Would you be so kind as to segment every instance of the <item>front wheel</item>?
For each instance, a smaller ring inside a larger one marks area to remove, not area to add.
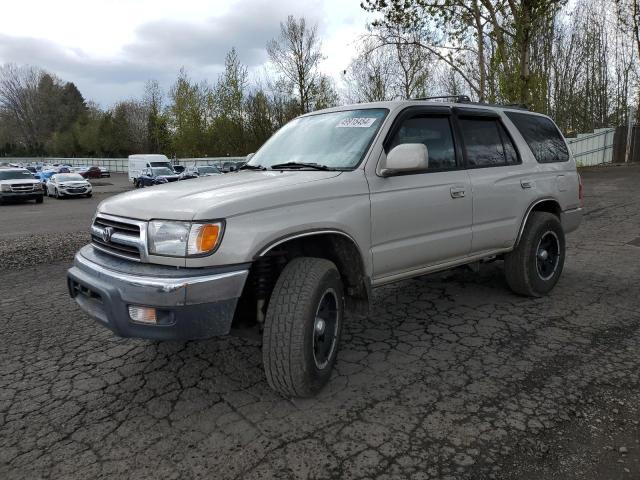
[[[86,198],[90,198],[92,197],[92,193],[87,193],[86,196]]]
[[[306,397],[314,395],[328,382],[336,359],[344,312],[344,298],[342,281],[336,266],[328,260],[308,257],[295,258],[285,266],[276,283],[271,296],[266,316],[263,337],[263,360],[267,381],[272,388],[285,396]]]
[[[563,269],[565,254],[565,238],[563,228],[557,216],[546,212],[533,212],[528,220],[519,243],[516,248],[505,256],[505,274],[508,285],[516,293],[527,296],[540,297],[550,292],[558,281]]]
[[[35,203],[38,204],[44,203],[43,202],[44,196],[42,195],[40,196],[35,199]]]
[[[54,194],[54,195],[56,199],[60,199],[62,198],[57,189],[55,189]]]

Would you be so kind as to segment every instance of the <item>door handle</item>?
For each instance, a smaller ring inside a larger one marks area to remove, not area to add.
[[[465,197],[466,193],[466,191],[464,187],[451,187],[450,190],[451,197],[455,199],[456,198],[461,198]]]
[[[524,189],[528,189],[533,187],[533,183],[531,180],[527,179],[522,179],[520,182],[522,188]]]

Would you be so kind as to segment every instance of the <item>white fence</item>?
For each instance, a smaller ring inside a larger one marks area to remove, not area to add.
[[[128,158],[71,158],[49,157],[0,157],[0,164],[5,163],[26,164],[66,164],[74,166],[95,166],[108,168],[110,172],[121,173],[126,173],[128,170]],[[186,166],[199,165],[215,165],[220,167],[226,162],[231,162],[235,163],[245,161],[247,157],[204,157],[202,158],[188,158],[171,160],[172,163]]]
[[[566,138],[576,161],[579,166],[589,166],[610,163],[613,161],[614,142],[615,128],[596,129],[593,133],[578,134],[575,138]]]

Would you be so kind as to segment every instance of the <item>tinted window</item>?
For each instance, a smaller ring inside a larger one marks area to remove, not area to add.
[[[414,143],[422,143],[427,147],[429,159],[428,158],[429,170],[451,169],[456,167],[456,163],[455,152],[451,129],[448,117],[423,117],[409,118],[403,122],[388,146],[388,151],[399,144]]]
[[[499,127],[499,123],[493,119],[468,119],[462,118],[460,121],[465,147],[467,163],[471,166],[484,167],[506,165],[508,156],[505,152]]]
[[[507,116],[513,122],[520,132],[530,148],[534,156],[539,163],[543,163],[564,162],[569,160],[569,153],[563,138],[554,123],[549,118],[514,112],[506,112]]]

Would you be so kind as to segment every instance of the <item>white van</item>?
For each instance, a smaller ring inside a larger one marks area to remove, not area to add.
[[[132,182],[141,175],[142,171],[147,168],[158,167],[166,167],[173,170],[171,163],[165,155],[161,154],[137,154],[133,155],[129,155],[128,160],[129,161],[128,168],[128,179]]]

